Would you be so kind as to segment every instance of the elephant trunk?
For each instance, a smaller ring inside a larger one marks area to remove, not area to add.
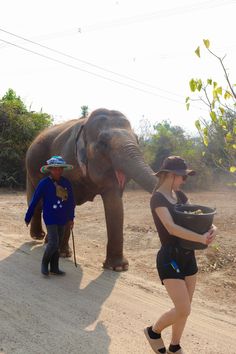
[[[157,179],[154,175],[153,171],[144,161],[142,155],[140,151],[136,145],[132,143],[124,145],[121,149],[111,156],[113,164],[117,176],[117,170],[124,174],[127,179],[132,179],[147,191],[151,194],[157,183]]]

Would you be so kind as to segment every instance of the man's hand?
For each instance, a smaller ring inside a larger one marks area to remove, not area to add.
[[[70,230],[72,230],[74,226],[74,223],[71,219],[69,222],[69,226]]]

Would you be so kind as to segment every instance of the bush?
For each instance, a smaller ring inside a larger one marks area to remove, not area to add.
[[[53,120],[48,114],[42,112],[38,113],[28,111],[20,98],[16,96],[15,92],[10,88],[0,101],[0,163],[1,167],[0,176],[0,187],[25,187],[25,154],[30,144],[38,133],[45,128],[51,125]]]

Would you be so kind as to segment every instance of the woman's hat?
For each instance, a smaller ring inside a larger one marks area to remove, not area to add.
[[[67,170],[69,170],[73,169],[73,165],[67,164],[64,159],[60,156],[52,156],[49,160],[45,161],[47,162],[47,165],[42,166],[40,169],[40,170],[42,173],[46,173],[49,172],[50,168],[55,167],[61,167]]]
[[[178,156],[170,156],[166,158],[165,158],[160,169],[154,174],[157,176],[163,172],[167,172],[172,173],[176,175],[182,176],[186,176],[187,175],[192,176],[196,174],[197,173],[193,170],[188,169],[185,160]]]

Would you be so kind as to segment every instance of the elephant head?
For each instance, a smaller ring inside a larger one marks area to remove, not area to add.
[[[88,175],[95,184],[103,188],[105,184],[108,188],[117,183],[120,189],[123,190],[125,184],[128,180],[132,179],[146,190],[151,193],[156,184],[157,180],[149,166],[144,161],[138,145],[137,137],[132,130],[129,122],[124,115],[117,111],[111,111],[104,109],[100,109],[93,112],[90,116],[84,127],[84,138],[86,147]]]

